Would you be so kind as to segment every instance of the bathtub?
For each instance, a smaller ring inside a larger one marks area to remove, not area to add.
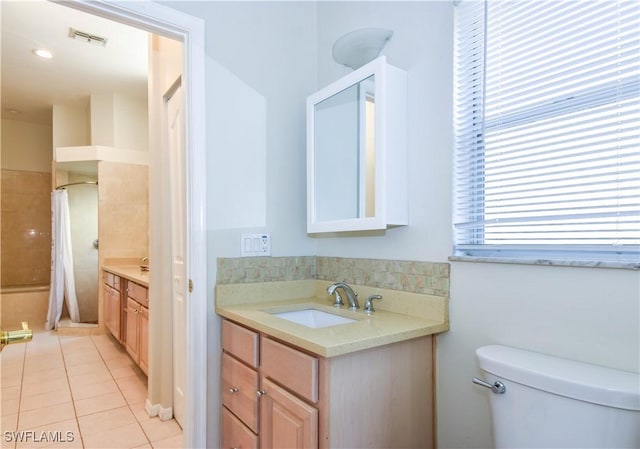
[[[3,287],[0,290],[0,324],[3,329],[12,329],[20,326],[21,321],[28,321],[31,328],[36,329],[43,328],[45,323],[48,310],[49,290],[49,284],[45,285],[35,285]]]

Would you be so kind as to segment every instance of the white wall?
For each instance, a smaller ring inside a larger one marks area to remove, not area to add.
[[[209,241],[212,252],[218,256],[235,257],[240,256],[240,233],[245,232],[271,232],[273,256],[310,255],[315,253],[315,243],[306,237],[305,148],[305,99],[316,87],[315,54],[315,5],[310,2],[173,2],[165,4],[206,20],[207,105],[208,195],[210,205],[207,223],[211,230]]]
[[[53,143],[52,154],[56,147],[75,146],[81,146],[91,144],[89,102],[88,98],[82,100],[60,104],[53,105],[52,119],[53,135]]]
[[[271,232],[273,256],[309,255],[315,254],[315,242],[306,236],[305,145],[305,99],[315,88],[315,4],[307,2],[168,2],[163,4],[205,20],[206,40],[206,94],[207,162],[207,223],[209,307],[208,318],[208,447],[218,447],[219,392],[220,323],[213,309],[213,290],[216,280],[216,258],[221,257],[240,257],[240,233],[245,232]]]
[[[640,373],[640,273],[625,270],[468,263],[452,263],[450,312],[451,330],[438,338],[437,379],[438,421],[439,448],[483,448],[492,446],[487,391],[472,385],[471,379],[480,373],[476,370],[474,349],[485,344],[501,343]],[[318,238],[318,254],[330,256],[388,258],[442,262],[447,260],[451,246],[452,127],[453,1],[399,3],[333,2],[318,4],[318,62],[319,88],[349,72],[331,60],[331,46],[336,39],[347,32],[366,27],[385,27],[394,31],[394,35],[383,51],[389,62],[407,71],[409,82],[409,120],[408,127],[409,155],[410,223],[408,227],[390,230],[384,237]]]
[[[208,245],[209,287],[215,286],[216,257],[239,257],[239,234],[254,230],[272,232],[272,255],[319,255],[397,259],[445,262],[451,247],[453,5],[450,1],[434,2],[257,2],[173,2],[168,5],[206,20],[207,100]],[[477,346],[499,342],[638,372],[640,273],[613,269],[590,269],[513,265],[452,263],[450,331],[438,338],[438,435],[440,448],[480,448],[492,445],[486,391],[474,387],[470,380],[477,373],[473,351]],[[409,151],[410,225],[375,237],[308,238],[305,233],[304,100],[308,94],[349,72],[331,60],[331,45],[340,35],[360,28],[373,26],[391,28],[395,34],[383,52],[391,63],[409,72],[409,110],[408,137]],[[218,418],[217,375],[219,355],[219,321],[213,312],[213,300],[209,311],[209,419],[214,429]],[[248,201],[258,210],[242,211],[232,218],[220,217],[226,210],[218,206],[235,201]],[[259,169],[250,166],[253,156],[260,160]],[[226,154],[236,152],[244,156],[225,159]],[[257,198],[248,198],[247,191],[259,194]],[[217,436],[209,434],[210,447]],[[247,179],[250,173],[261,179]]]
[[[317,238],[319,256],[362,257],[435,261],[446,261],[450,250],[450,226],[451,206],[450,195],[451,173],[451,114],[452,70],[451,66],[452,38],[451,5],[447,2],[319,2],[318,7],[318,88],[325,86],[352,70],[334,62],[331,55],[332,44],[342,35],[361,28],[378,27],[390,29],[395,33],[382,52],[390,63],[408,72],[408,146],[409,226],[388,230],[385,236],[359,237]]]

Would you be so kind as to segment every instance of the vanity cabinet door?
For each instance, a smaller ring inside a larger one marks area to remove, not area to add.
[[[221,448],[229,448],[256,449],[258,448],[258,437],[254,434],[235,416],[225,407],[222,407],[222,423]]]
[[[281,448],[302,449],[318,449],[318,410],[269,380],[263,378],[260,402],[260,448],[265,449],[277,449]]]
[[[122,307],[120,292],[120,277],[108,272],[104,272],[103,299],[104,323],[114,337],[120,341],[121,341],[121,315]]]
[[[138,317],[141,306],[136,302],[131,299],[127,299],[126,316],[126,331],[125,346],[127,351],[136,363],[138,363],[139,357],[139,345],[138,330],[139,324]]]
[[[148,356],[149,352],[148,348],[149,336],[149,315],[148,308],[144,307],[140,307],[139,320],[139,366],[144,373],[148,375]]]

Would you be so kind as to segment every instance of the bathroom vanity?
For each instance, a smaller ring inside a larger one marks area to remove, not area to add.
[[[222,327],[222,447],[286,448],[384,448],[395,447],[434,448],[433,335],[448,330],[447,301],[441,297],[356,287],[364,299],[370,290],[382,294],[388,309],[403,310],[409,314],[382,309],[382,302],[371,315],[332,307],[323,281],[296,281],[265,284],[284,284],[281,291],[294,297],[296,289],[301,297],[274,301],[270,293],[243,292],[243,286],[218,286],[217,313],[224,317]],[[349,323],[313,328],[278,317],[279,312],[313,310],[349,318]],[[266,290],[279,291],[275,286],[264,286]]]
[[[149,309],[148,272],[141,272],[139,266],[103,266],[104,280],[103,289],[104,321],[107,328],[116,339],[124,346],[131,357],[146,375],[148,373]]]

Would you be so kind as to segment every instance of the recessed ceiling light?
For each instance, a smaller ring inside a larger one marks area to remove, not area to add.
[[[50,59],[54,56],[53,55],[49,50],[43,49],[34,49],[33,52],[36,55],[42,58],[49,59]]]

